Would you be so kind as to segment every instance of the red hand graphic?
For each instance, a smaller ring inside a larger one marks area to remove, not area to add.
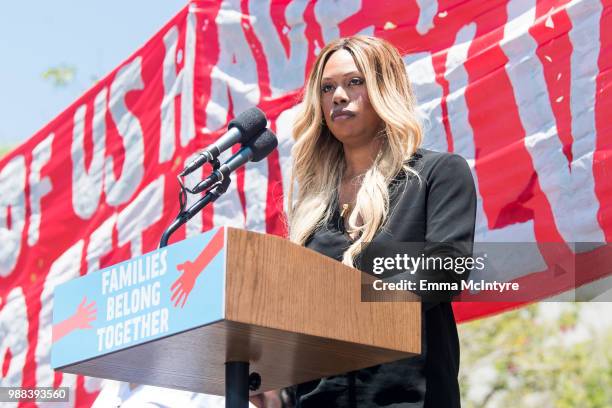
[[[82,301],[79,305],[75,314],[71,318],[72,324],[74,328],[84,329],[93,328],[90,323],[96,320],[96,315],[97,311],[95,301],[92,301],[89,305],[85,305],[86,301],[86,297],[84,297]]]
[[[190,261],[177,265],[177,270],[183,271],[183,274],[175,281],[171,287],[172,295],[171,300],[176,308],[180,303],[182,309],[189,295],[195,284],[197,278],[202,270],[195,264]]]
[[[207,245],[193,262],[188,260],[177,266],[177,271],[183,271],[182,275],[173,283],[170,289],[172,293],[171,300],[176,308],[180,304],[181,309],[185,304],[189,295],[193,288],[198,277],[210,262],[221,250],[224,244],[224,231],[221,227]]]
[[[82,301],[78,306],[75,314],[71,316],[67,319],[57,324],[52,327],[52,342],[55,342],[66,335],[77,329],[88,329],[93,328],[90,323],[96,320],[96,313],[97,313],[95,301],[93,301],[88,305],[86,305],[86,297],[83,297]]]

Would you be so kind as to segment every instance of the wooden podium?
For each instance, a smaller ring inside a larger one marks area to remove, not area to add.
[[[362,272],[278,237],[231,228],[219,228],[193,238],[157,250],[133,260],[87,275],[58,287],[55,292],[52,367],[64,372],[218,395],[226,394],[226,374],[238,382],[244,382],[244,370],[259,373],[262,383],[251,395],[420,354],[421,304],[416,301],[381,302],[361,302]],[[180,267],[187,260],[204,265],[183,306],[175,304],[172,295],[182,274]],[[96,319],[90,319],[89,328],[77,327],[70,323],[76,310],[91,301],[96,301]],[[147,335],[145,313],[161,316],[157,333]],[[144,307],[148,288],[158,291],[156,306]],[[228,372],[226,362],[243,362],[242,374]]]

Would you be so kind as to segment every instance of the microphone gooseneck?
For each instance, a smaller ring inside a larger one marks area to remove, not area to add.
[[[191,189],[192,193],[197,193],[207,190],[212,186],[226,177],[231,173],[243,165],[250,161],[256,162],[260,161],[272,152],[278,146],[278,141],[274,133],[266,128],[262,133],[248,142],[235,154],[231,157],[208,177]]]
[[[199,153],[197,157],[187,165],[180,174],[181,178],[189,174],[206,163],[212,162],[224,151],[230,148],[237,143],[243,144],[247,143],[265,129],[267,121],[264,113],[259,109],[255,107],[243,112],[231,121],[228,126],[228,131],[216,141]]]

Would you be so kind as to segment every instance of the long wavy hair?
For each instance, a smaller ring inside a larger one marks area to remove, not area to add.
[[[364,76],[368,94],[372,107],[385,124],[378,137],[383,137],[380,149],[371,168],[365,174],[356,197],[355,206],[348,219],[348,229],[350,233],[357,233],[358,237],[344,252],[342,262],[352,267],[364,244],[370,242],[378,230],[384,226],[389,214],[389,184],[402,169],[415,173],[406,163],[422,142],[422,128],[415,110],[415,100],[400,53],[393,45],[382,39],[370,36],[356,35],[335,40],[326,45],[319,54],[309,75],[303,94],[301,106],[293,126],[294,145],[292,149],[293,163],[288,201],[289,205],[289,239],[303,246],[315,230],[327,224],[333,215],[333,205],[338,199],[338,189],[346,168],[343,146],[325,126],[321,103],[321,79],[326,62],[335,51],[345,49],[351,54],[359,70]],[[357,225],[360,217],[362,225]]]

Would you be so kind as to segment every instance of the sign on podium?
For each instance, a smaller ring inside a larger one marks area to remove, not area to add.
[[[361,302],[361,272],[279,237],[225,227],[218,228],[68,282],[55,288],[53,320],[52,368],[65,372],[226,396],[237,389],[244,399],[254,394],[412,356],[420,352],[421,307],[419,302]]]

